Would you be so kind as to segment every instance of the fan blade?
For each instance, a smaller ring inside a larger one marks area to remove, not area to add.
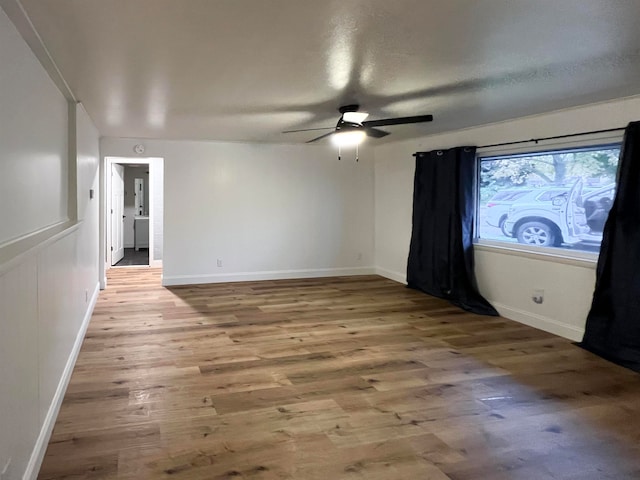
[[[381,138],[386,136],[390,134],[390,133],[383,130],[377,129],[378,128],[365,127],[365,131],[368,136],[375,138]]]
[[[334,132],[332,130],[332,132],[325,134],[322,135],[306,142],[304,143],[312,143],[320,140],[326,137],[332,136]]]
[[[342,117],[342,119],[346,122],[348,122],[360,124],[369,116],[369,114],[364,112],[345,112]]]
[[[287,133],[303,132],[310,131],[314,131],[335,129],[335,126],[331,127],[313,128],[307,129],[303,129],[291,130],[280,132],[284,134]]]
[[[395,125],[416,123],[429,122],[433,120],[433,115],[419,115],[421,116],[400,117],[387,119],[368,121],[363,122],[362,125],[365,127],[374,127]]]

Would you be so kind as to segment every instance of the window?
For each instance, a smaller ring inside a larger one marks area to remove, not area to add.
[[[477,226],[478,238],[487,240],[526,245],[530,247],[549,247],[598,253],[602,237],[602,231],[615,194],[615,182],[620,150],[620,146],[616,144],[582,148],[479,158],[479,202],[477,210]]]

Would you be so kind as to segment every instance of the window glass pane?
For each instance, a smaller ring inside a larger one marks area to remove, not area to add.
[[[485,158],[480,158],[479,189],[479,202],[477,214],[478,238],[532,246],[551,247],[592,252],[598,252],[602,237],[602,231],[615,194],[615,181],[620,149],[618,144],[588,148]]]

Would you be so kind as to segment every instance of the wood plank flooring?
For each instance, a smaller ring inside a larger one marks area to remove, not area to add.
[[[160,271],[152,269],[111,269],[106,290],[101,293],[39,474],[39,479],[290,479],[571,480],[640,479],[640,377],[578,348],[565,340],[505,319],[473,315],[384,278],[373,276],[235,283],[167,288],[160,287]]]

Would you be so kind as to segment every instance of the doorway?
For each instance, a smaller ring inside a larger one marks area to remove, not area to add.
[[[105,236],[105,270],[114,267],[132,266],[145,267],[161,267],[163,246],[163,167],[164,162],[162,158],[134,158],[106,157],[104,166],[105,178],[104,216]]]

